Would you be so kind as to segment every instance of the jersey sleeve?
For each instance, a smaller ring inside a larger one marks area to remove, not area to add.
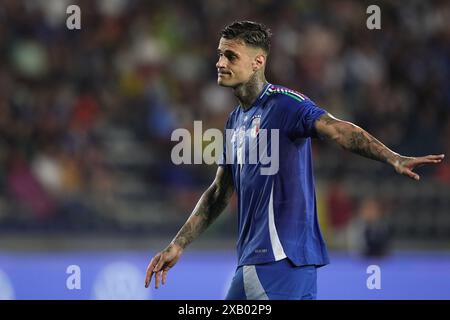
[[[312,100],[308,99],[301,101],[296,100],[286,96],[283,100],[284,107],[283,108],[285,113],[282,126],[287,131],[289,135],[295,138],[317,138],[318,136],[315,126],[315,121],[327,112],[315,104]]]

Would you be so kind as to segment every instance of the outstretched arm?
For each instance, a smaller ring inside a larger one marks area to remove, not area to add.
[[[330,114],[326,113],[315,122],[315,127],[318,134],[336,142],[343,148],[350,151],[365,157],[387,163],[393,166],[397,173],[405,175],[415,180],[419,180],[420,176],[412,170],[417,167],[427,164],[433,164],[440,163],[445,155],[430,155],[422,157],[408,157],[400,155],[391,150],[378,140],[363,129],[350,122],[340,120],[334,117]]]
[[[184,249],[206,229],[223,211],[227,205],[233,193],[234,188],[230,170],[226,170],[222,167],[219,167],[214,181],[208,189],[204,192],[190,216],[166,249],[154,256],[147,268],[145,283],[145,287],[149,286],[152,277],[155,272],[155,287],[158,288],[161,275],[162,275],[162,284],[165,284],[166,277],[169,270],[176,264]]]

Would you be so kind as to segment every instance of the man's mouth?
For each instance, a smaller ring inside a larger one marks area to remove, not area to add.
[[[228,72],[220,71],[218,72],[218,76],[230,75],[232,73]]]

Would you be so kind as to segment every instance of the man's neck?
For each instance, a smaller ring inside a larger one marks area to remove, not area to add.
[[[268,83],[264,76],[261,77],[254,77],[244,84],[242,84],[234,89],[234,94],[239,99],[240,105],[243,109],[247,109],[251,107],[255,100],[257,99],[264,87]]]

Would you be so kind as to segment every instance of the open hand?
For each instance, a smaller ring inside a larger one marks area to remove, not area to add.
[[[397,173],[405,175],[415,180],[420,180],[420,176],[417,173],[413,172],[414,169],[427,164],[436,164],[441,163],[445,156],[444,153],[440,155],[430,155],[422,157],[400,157],[393,165]]]
[[[162,279],[162,284],[165,284],[167,275],[169,270],[176,264],[182,253],[183,249],[177,244],[171,243],[166,249],[160,252],[153,257],[146,270],[145,287],[148,288],[152,277],[155,273],[155,288],[158,289],[161,277]]]

